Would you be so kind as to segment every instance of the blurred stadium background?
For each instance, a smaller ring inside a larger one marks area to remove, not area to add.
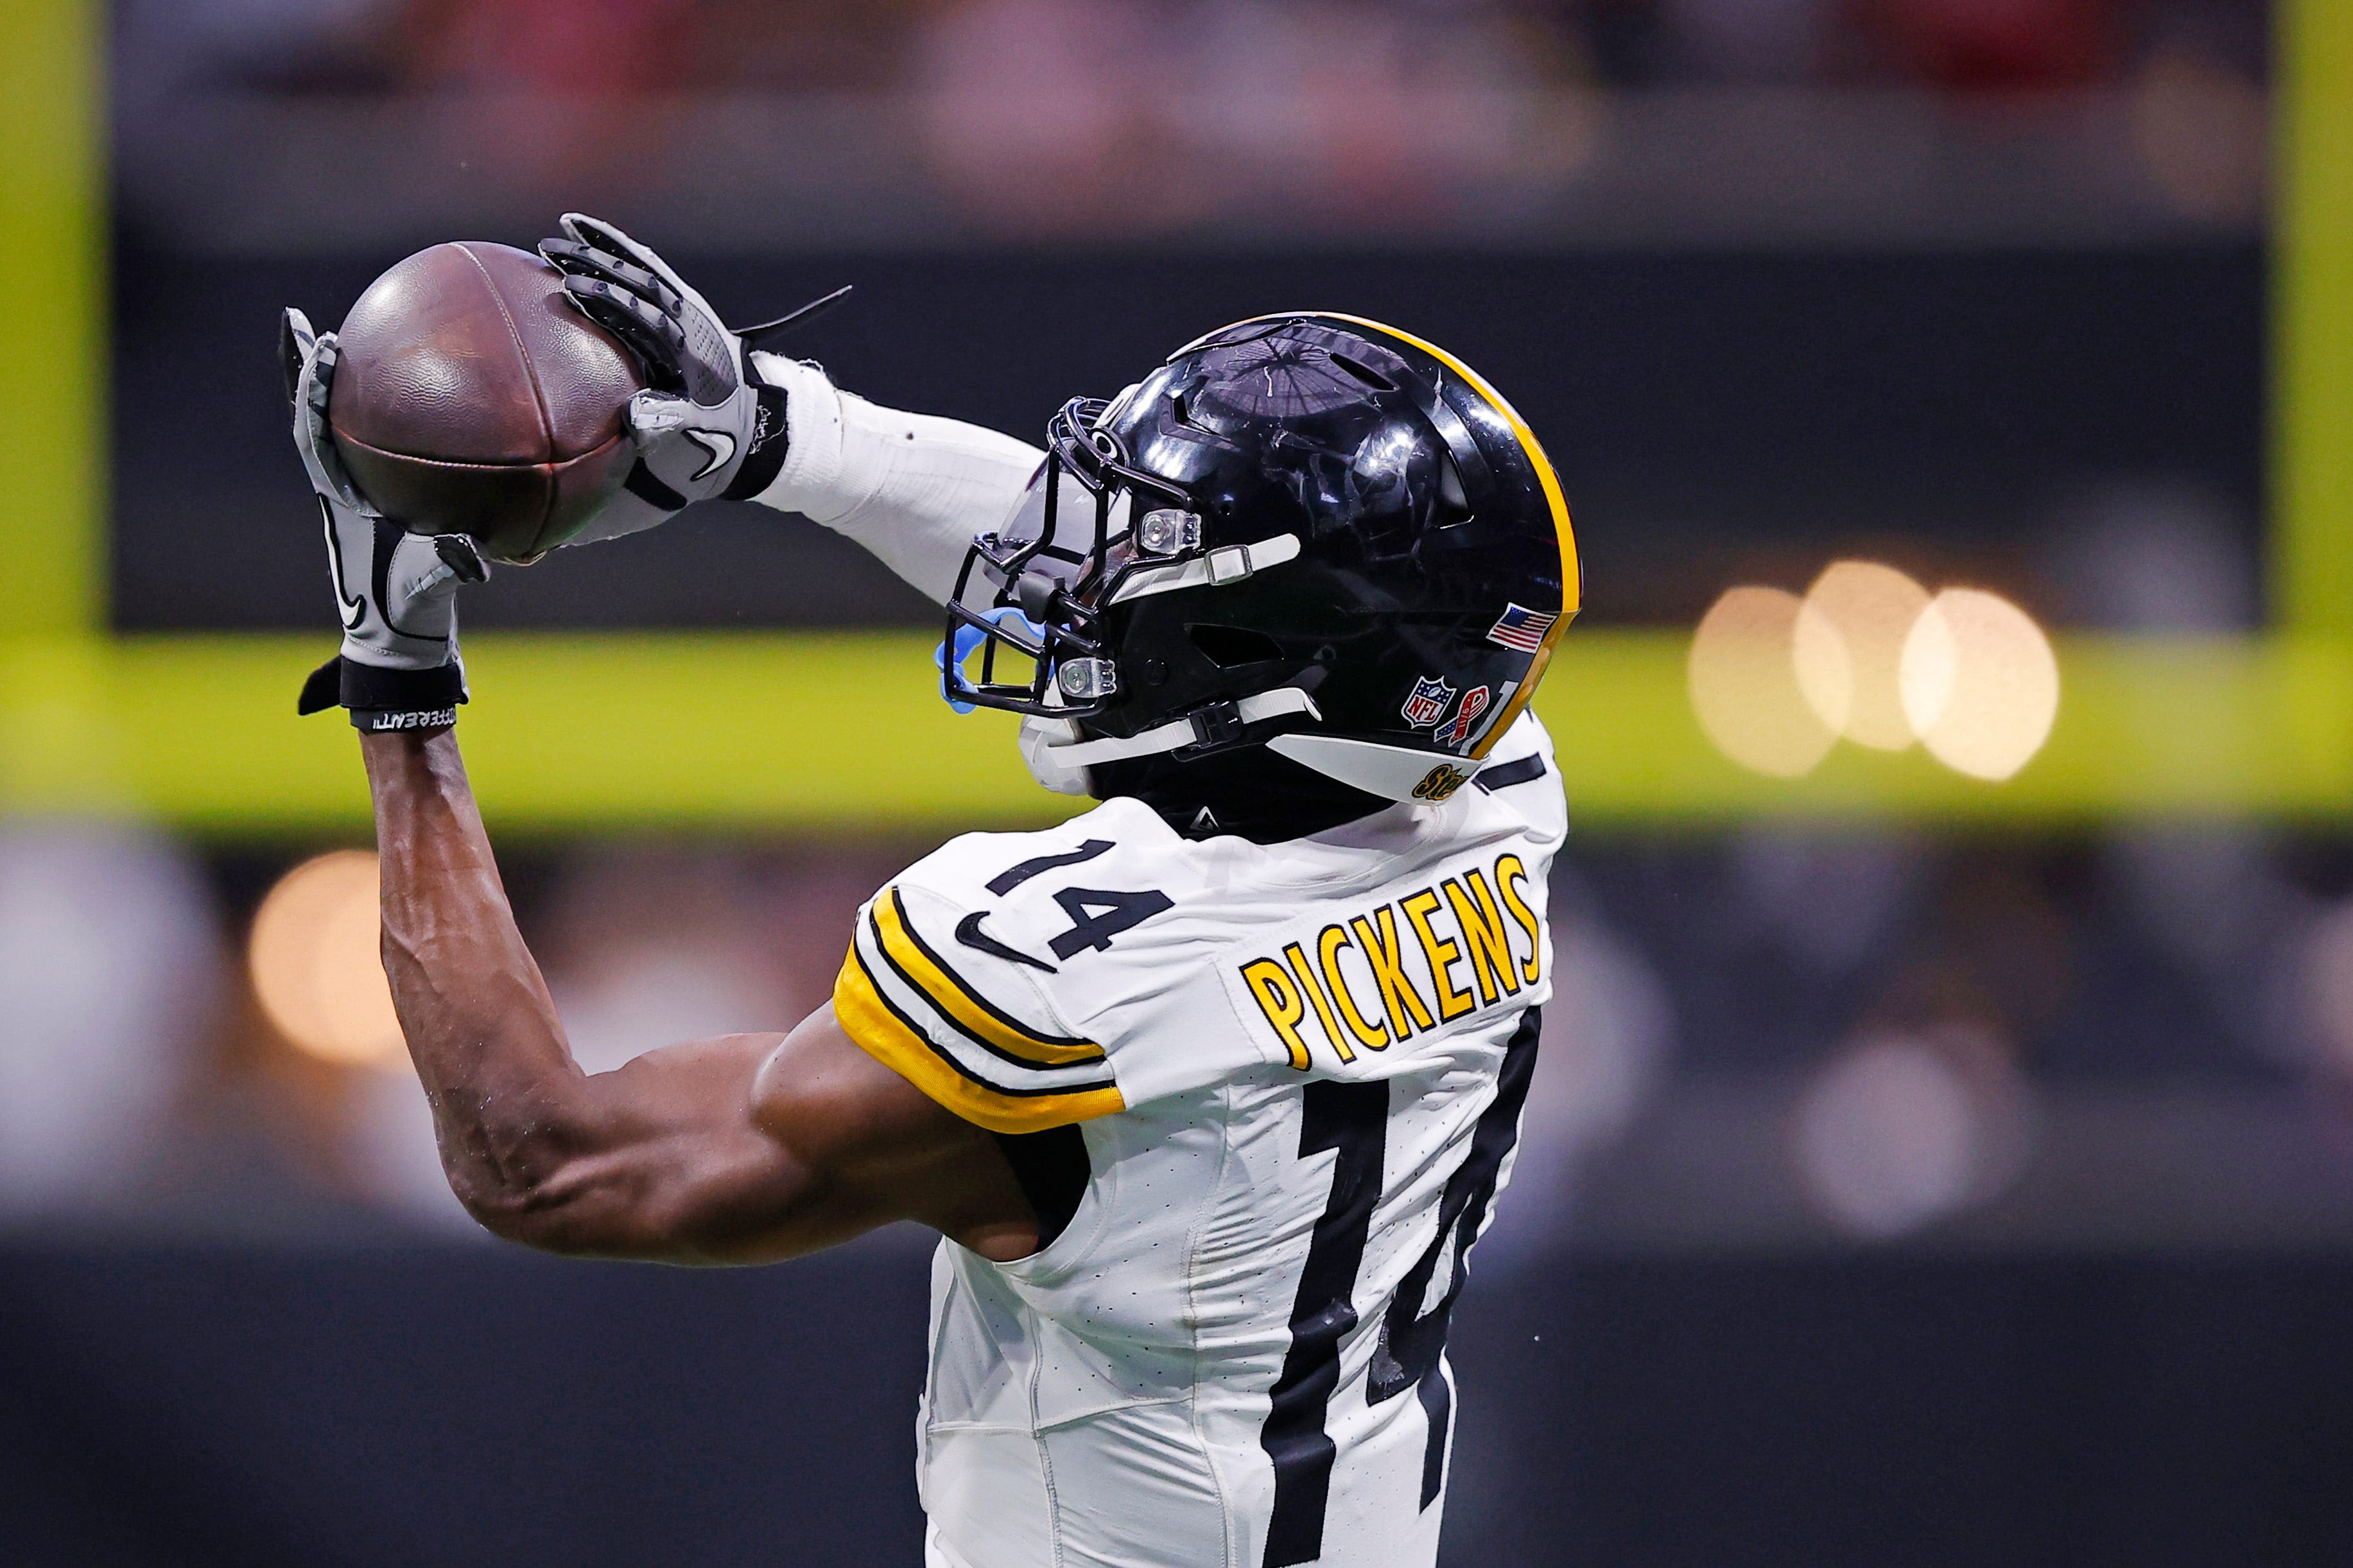
[[[854,391],[1029,434],[1071,393],[1109,393],[1200,330],[1269,308],[1347,308],[1448,343],[1515,399],[1561,467],[1588,558],[1588,604],[1543,694],[1579,826],[1554,886],[1558,984],[1520,1169],[1456,1331],[1466,1402],[1448,1531],[1454,1563],[2353,1562],[2353,8],[2337,0],[7,0],[0,126],[0,366],[12,397],[0,540],[0,1559],[42,1564],[911,1563],[923,1247],[893,1233],[793,1268],[715,1277],[538,1261],[482,1242],[447,1196],[374,963],[365,791],[343,727],[292,718],[292,691],[329,643],[313,518],[284,434],[271,315],[290,301],[329,323],[385,265],[438,238],[531,241],[575,207],[646,237],[740,320],[852,281],[860,292],[796,344]],[[682,1035],[786,1025],[824,996],[858,900],[948,833],[1047,817],[996,714],[954,719],[930,685],[930,615],[883,570],[808,523],[722,505],[650,535],[506,572],[469,600],[467,750],[523,918],[592,1069]]]

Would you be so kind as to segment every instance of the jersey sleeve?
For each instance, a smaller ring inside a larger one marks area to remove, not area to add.
[[[1177,837],[1142,803],[1116,799],[1055,828],[1035,833],[965,835],[909,868],[862,908],[833,1000],[841,1026],[862,1047],[961,1117],[998,1132],[1027,1132],[1108,1115],[1206,1089],[1272,1060],[1249,1032],[1236,1026],[1215,961],[1241,913],[1230,893],[1205,878],[1202,852]]]
[[[765,377],[786,389],[790,447],[773,483],[755,499],[763,505],[804,515],[857,542],[936,604],[948,599],[975,533],[997,525],[1019,500],[1045,454],[1016,437],[962,421],[885,408],[835,388],[823,372],[814,366],[757,351],[753,356]]]
[[[972,942],[987,910],[959,908],[953,872],[923,861],[877,893],[859,912],[855,934],[834,990],[835,1016],[852,1040],[947,1109],[986,1129],[1008,1133],[1034,1131],[1120,1111],[1125,1104],[1105,1047],[1064,1027],[1039,987],[1020,973],[1020,962],[956,942],[959,930]],[[979,939],[1011,952],[991,935]]]

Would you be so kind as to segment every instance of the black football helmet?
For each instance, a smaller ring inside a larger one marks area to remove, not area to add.
[[[1198,339],[1114,401],[1072,400],[1050,422],[1046,459],[1010,520],[970,548],[951,602],[943,688],[950,700],[1030,714],[1023,746],[1041,779],[1082,793],[1091,765],[1167,752],[1181,760],[1253,744],[1387,800],[1443,800],[1468,781],[1535,692],[1557,638],[1580,605],[1581,574],[1570,520],[1555,470],[1523,420],[1482,379],[1445,352],[1395,329],[1355,317],[1313,311],[1254,318]]]

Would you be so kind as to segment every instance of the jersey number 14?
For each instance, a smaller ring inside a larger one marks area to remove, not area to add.
[[[1275,1490],[1262,1568],[1288,1568],[1321,1558],[1324,1517],[1337,1447],[1324,1432],[1328,1403],[1339,1382],[1340,1343],[1360,1322],[1352,1299],[1384,1177],[1389,1086],[1384,1082],[1318,1081],[1304,1085],[1301,1156],[1335,1152],[1331,1195],[1315,1226],[1291,1320],[1292,1343],[1272,1393],[1261,1443],[1274,1465]],[[1476,1123],[1466,1156],[1442,1190],[1436,1237],[1398,1286],[1381,1324],[1367,1384],[1366,1399],[1377,1405],[1415,1388],[1430,1425],[1419,1493],[1424,1510],[1437,1498],[1442,1482],[1451,1396],[1440,1363],[1452,1308],[1463,1285],[1467,1258],[1494,1195],[1504,1162],[1515,1142],[1536,1052],[1539,1010],[1529,1008],[1508,1043],[1493,1100]],[[1440,1264],[1451,1264],[1447,1291],[1434,1306],[1421,1310]]]

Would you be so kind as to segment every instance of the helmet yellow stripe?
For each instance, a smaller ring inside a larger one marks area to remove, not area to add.
[[[1471,755],[1481,760],[1510,727],[1531,699],[1562,634],[1581,606],[1582,577],[1580,561],[1569,511],[1555,468],[1532,431],[1512,405],[1486,380],[1451,353],[1410,333],[1370,319],[1335,311],[1279,312],[1249,320],[1262,321],[1306,317],[1345,321],[1385,334],[1426,353],[1458,374],[1506,419],[1537,476],[1552,517],[1560,550],[1563,600],[1559,616],[1546,633],[1533,657],[1526,675]]]

